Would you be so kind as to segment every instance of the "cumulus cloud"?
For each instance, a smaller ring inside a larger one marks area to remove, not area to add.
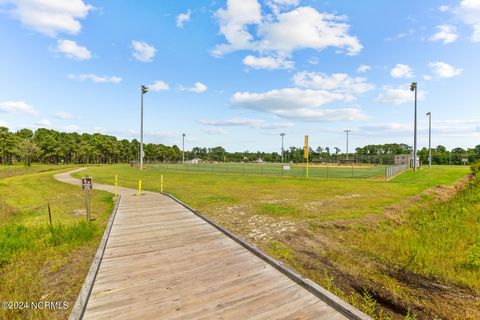
[[[438,7],[439,11],[443,12],[447,12],[449,10],[449,6],[447,5],[442,5]]]
[[[225,38],[227,42],[216,46],[212,53],[215,57],[237,50],[249,50],[261,52],[274,52],[287,55],[294,51],[307,48],[321,50],[330,47],[346,50],[347,54],[352,55],[357,54],[363,49],[358,38],[349,34],[349,25],[345,22],[347,17],[320,12],[311,7],[297,7],[289,11],[281,12],[283,9],[298,5],[298,1],[270,1],[266,3],[282,9],[276,11],[274,17],[262,17],[261,6],[257,0],[228,0],[226,8],[219,9],[215,15],[220,25],[220,32]]]
[[[275,123],[267,122],[263,120],[256,119],[242,118],[232,118],[234,119],[212,120],[200,120],[199,123],[203,125],[225,127],[240,126],[244,126],[253,128],[266,129],[287,129],[295,125],[292,123]]]
[[[364,73],[371,70],[371,66],[363,64],[361,66],[360,64],[356,71],[359,73]]]
[[[166,83],[162,81],[156,81],[152,84],[147,86],[150,91],[158,92],[159,91],[165,91],[170,89],[169,85]]]
[[[295,86],[327,90],[332,90],[338,92],[357,94],[361,94],[374,89],[373,85],[366,82],[367,78],[358,77],[352,78],[348,74],[340,73],[328,75],[323,73],[308,72],[304,71],[294,75],[293,79]]]
[[[459,18],[466,24],[472,27],[473,31],[471,38],[472,42],[480,42],[480,0],[462,0],[460,4],[454,11]]]
[[[121,82],[123,78],[116,76],[99,76],[95,74],[81,74],[77,75],[73,74],[69,74],[68,77],[69,79],[84,82],[82,81],[90,80],[95,83],[112,83],[116,84]]]
[[[187,91],[197,93],[202,93],[207,91],[208,87],[204,84],[200,82],[196,82],[193,87],[187,88],[183,87],[179,87],[179,90],[182,91]]]
[[[433,36],[428,39],[431,41],[443,41],[443,44],[447,44],[455,42],[457,40],[458,36],[456,27],[451,25],[440,25],[435,28],[439,31],[433,35]]]
[[[379,103],[399,105],[404,103],[413,101],[413,94],[410,90],[409,83],[401,86],[396,87],[388,86],[384,86],[381,93],[376,97],[375,101]],[[425,97],[424,91],[419,91],[417,98],[422,101]]]
[[[186,13],[182,13],[177,16],[176,21],[176,26],[179,28],[183,28],[184,24],[190,20],[191,11],[189,8],[188,11]]]
[[[74,41],[68,40],[58,40],[57,43],[57,48],[56,46],[57,51],[63,54],[67,57],[76,60],[88,60],[92,57],[91,53],[86,47],[80,46]]]
[[[321,107],[329,103],[337,101],[344,102],[350,102],[355,99],[353,96],[340,93],[323,90],[318,90],[294,88],[283,88],[285,89],[273,90],[261,93],[241,92],[235,93],[231,98],[232,105],[239,107],[269,113],[285,119],[297,119],[307,121],[328,121],[351,120],[362,120],[367,118],[361,109],[355,108],[322,109]]]
[[[413,70],[410,66],[403,64],[397,64],[390,72],[391,76],[395,78],[410,78],[414,76],[413,71]]]
[[[294,61],[288,60],[283,56],[270,56],[256,57],[251,55],[247,55],[243,60],[243,64],[254,69],[267,69],[271,70],[278,69],[292,69],[294,66]]]
[[[72,115],[70,113],[62,111],[58,112],[55,115],[56,118],[65,120],[73,118],[72,117]]]
[[[51,123],[48,119],[42,119],[40,120],[36,122],[35,121],[35,126],[42,127],[48,127],[52,124]]]
[[[449,78],[460,75],[461,74],[463,70],[462,69],[458,69],[454,67],[453,66],[443,62],[432,62],[427,65],[432,69],[432,72],[437,76],[441,78]]]
[[[132,48],[133,49],[132,56],[137,60],[143,62],[152,62],[157,50],[156,48],[143,41],[137,41],[135,40],[131,42]]]
[[[56,37],[59,33],[78,34],[82,28],[80,20],[85,18],[94,7],[90,5],[85,4],[83,0],[58,0],[54,1],[48,0],[37,0],[33,1],[17,0],[4,0],[0,2],[0,8],[6,3],[6,9],[14,18],[19,20],[23,25],[30,29],[44,34],[51,37]],[[8,5],[13,6],[13,8],[9,7]]]
[[[3,101],[5,102],[0,102],[0,112],[10,113],[14,113],[19,112],[26,113],[32,115],[38,115],[38,112],[30,105],[29,105],[23,101]]]

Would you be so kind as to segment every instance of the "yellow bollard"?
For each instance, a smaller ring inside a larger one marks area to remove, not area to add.
[[[138,186],[138,192],[137,194],[139,197],[142,193],[142,181],[140,178]]]
[[[115,175],[115,197],[119,196],[118,195],[118,175]]]
[[[163,174],[161,174],[161,193],[163,193]]]

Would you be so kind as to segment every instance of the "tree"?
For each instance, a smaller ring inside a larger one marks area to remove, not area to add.
[[[15,148],[14,152],[23,162],[26,166],[31,166],[32,162],[32,161],[37,159],[39,154],[40,154],[40,148],[30,139],[24,139],[19,142]]]
[[[15,144],[15,140],[13,135],[9,130],[8,128],[0,126],[0,156],[2,160],[2,164],[10,164],[12,161],[13,152]]]

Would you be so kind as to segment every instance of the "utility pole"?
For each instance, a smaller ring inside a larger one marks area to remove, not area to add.
[[[432,160],[431,143],[431,112],[429,112],[426,114],[429,118],[429,158],[428,156],[429,164],[429,168],[433,167],[432,166]]]
[[[185,162],[185,138],[186,134],[184,133],[182,133],[182,164],[186,163]]]
[[[144,94],[148,92],[148,87],[144,85],[141,85],[141,125],[140,132],[141,130],[140,145],[140,154],[139,158],[140,162],[140,170],[143,170],[143,160],[144,156],[143,145],[143,98]]]
[[[349,158],[349,133],[352,131],[349,129],[343,131],[346,132],[346,160],[350,159]]]
[[[281,133],[280,135],[282,139],[282,146],[281,150],[282,156],[282,165],[284,162],[284,139],[285,133]]]
[[[414,171],[417,171],[417,82],[412,82],[410,88],[411,91],[415,93],[414,102],[414,146],[413,163]]]

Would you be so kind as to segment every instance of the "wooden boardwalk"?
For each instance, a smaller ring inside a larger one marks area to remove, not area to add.
[[[164,195],[150,192],[138,197],[133,189],[119,188],[121,199],[90,295],[83,315],[84,319],[274,319],[348,319],[344,315],[262,259],[174,200]],[[79,185],[79,181],[67,173],[56,175],[57,180]],[[97,184],[94,180],[94,189],[98,189],[113,192],[113,186]],[[348,317],[355,319],[369,319],[358,311],[359,317]],[[345,304],[349,308],[356,312],[352,307]]]

